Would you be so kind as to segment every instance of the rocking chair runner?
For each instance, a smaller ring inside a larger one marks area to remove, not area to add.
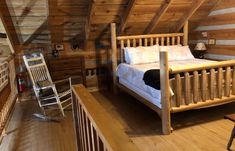
[[[44,114],[45,116],[46,114],[46,110],[58,109],[60,110],[62,115],[65,116],[64,112],[64,108],[65,109],[72,105],[71,104],[71,78],[54,82],[52,80],[43,56],[40,52],[39,56],[33,56],[35,57],[29,56],[23,56],[23,59],[30,76],[33,85],[33,89],[35,93],[39,105]],[[64,86],[67,84],[67,87]]]

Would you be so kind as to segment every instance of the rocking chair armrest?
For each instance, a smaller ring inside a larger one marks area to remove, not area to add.
[[[61,83],[66,81],[70,82],[71,80],[71,78],[68,78],[66,79],[54,81],[52,82],[55,84]]]
[[[42,87],[37,87],[36,90],[43,90],[48,89],[56,86],[53,84],[51,85],[50,85]]]

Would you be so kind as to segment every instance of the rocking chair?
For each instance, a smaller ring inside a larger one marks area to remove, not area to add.
[[[27,55],[23,56],[23,59],[32,82],[34,92],[38,101],[38,103],[44,115],[46,116],[46,111],[49,110],[59,109],[63,117],[64,116],[65,116],[64,110],[70,106],[71,106],[71,78],[54,82],[52,80],[43,56],[41,53],[38,55],[29,56]]]

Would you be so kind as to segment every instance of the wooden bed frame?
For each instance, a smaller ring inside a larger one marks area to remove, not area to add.
[[[188,22],[184,26],[183,33],[159,34],[142,35],[128,36],[116,36],[116,27],[115,23],[111,23],[111,28],[112,57],[113,82],[115,87],[117,86],[142,102],[158,113],[162,120],[162,128],[163,134],[170,134],[171,130],[171,113],[179,112],[194,109],[213,106],[227,103],[235,101],[235,60],[217,62],[200,65],[186,66],[181,67],[183,68],[169,68],[168,63],[168,52],[164,51],[160,52],[160,67],[161,89],[161,108],[158,107],[134,92],[118,82],[118,78],[116,75],[116,71],[118,62],[124,62],[124,55],[123,48],[126,47],[145,46],[149,46],[157,44],[162,45],[174,45],[179,44],[188,45]],[[169,74],[174,74],[175,78],[169,80]],[[174,97],[170,95],[170,87],[174,93]],[[120,46],[120,49],[117,47]]]

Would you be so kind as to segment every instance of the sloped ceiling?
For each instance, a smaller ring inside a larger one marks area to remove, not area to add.
[[[91,40],[109,38],[110,33],[109,30],[109,23],[116,22],[119,29],[123,26],[123,30],[119,30],[119,34],[125,35],[134,34],[143,34],[153,19],[155,17],[159,19],[152,29],[151,33],[161,33],[176,32],[175,29],[178,24],[187,16],[196,4],[202,2],[193,14],[190,16],[189,21],[190,29],[192,30],[199,25],[201,20],[207,16],[211,10],[216,4],[218,0],[3,0],[0,4],[0,11],[4,21],[7,25],[9,32],[16,33],[14,38],[18,38],[14,41],[21,44],[40,43],[50,44],[59,42],[70,41],[75,38],[84,40],[85,39]],[[160,17],[158,13],[162,13]],[[6,2],[7,8],[5,5]]]

